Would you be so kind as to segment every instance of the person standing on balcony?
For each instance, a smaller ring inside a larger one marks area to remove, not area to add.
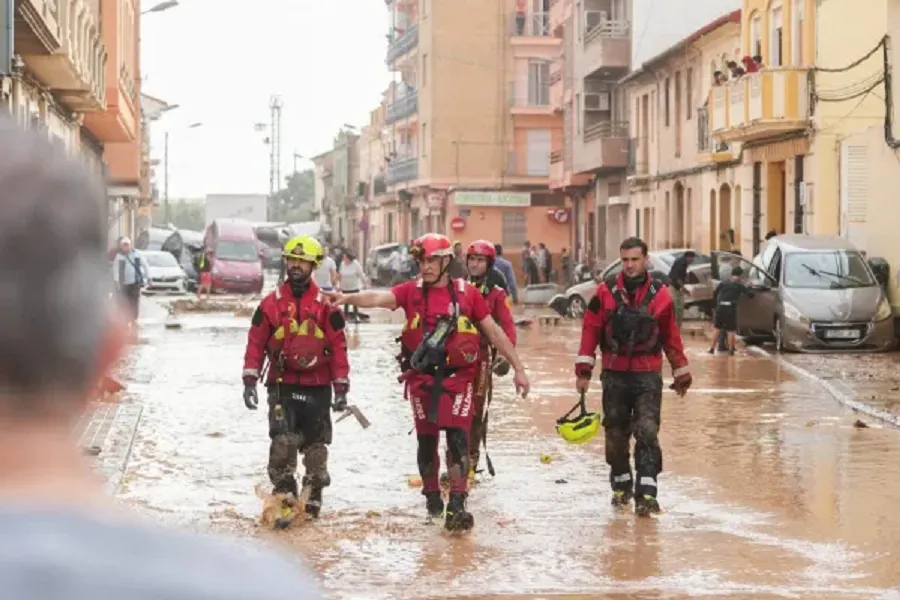
[[[516,29],[518,35],[524,35],[526,26],[527,14],[527,7],[526,0],[516,0]]]

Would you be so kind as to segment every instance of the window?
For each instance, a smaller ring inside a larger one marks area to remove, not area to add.
[[[581,94],[579,93],[575,95],[576,115],[576,132],[580,135],[582,132],[582,118],[583,120],[582,101]]]
[[[422,55],[422,61],[420,79],[420,83],[422,88],[424,88],[427,82],[427,74],[428,56],[427,52]]]
[[[219,240],[214,250],[216,259],[238,262],[256,262],[260,260],[256,243],[252,241],[243,241]]]
[[[153,267],[158,267],[162,268],[169,267],[177,267],[178,265],[173,255],[167,252],[150,252],[143,255],[146,259],[148,266]]]
[[[529,63],[528,82],[528,104],[531,106],[545,106],[549,105],[549,77],[550,63],[547,61],[533,61]]]
[[[656,134],[655,121],[657,117],[657,109],[656,111],[657,103],[656,92],[652,91],[650,95],[649,126],[649,135],[648,139],[654,138]]]
[[[751,56],[762,56],[761,22],[761,17],[757,14],[752,17],[750,27],[750,52]]]
[[[527,240],[526,231],[526,221],[524,212],[514,212],[504,211],[502,218],[502,243],[505,248],[521,248]]]
[[[770,67],[778,67],[783,65],[783,35],[782,8],[780,6],[771,8],[769,22],[769,55],[766,59],[765,64]]]
[[[639,139],[642,135],[641,123],[642,117],[640,107],[640,96],[635,99],[634,119],[635,125],[635,137]]]
[[[420,142],[421,154],[423,157],[427,156],[427,136],[428,134],[427,123],[422,123],[421,128],[421,138]]]
[[[815,289],[844,289],[858,287],[873,287],[877,284],[872,277],[864,259],[858,251],[837,250],[833,251],[790,253],[785,256],[784,267],[784,286],[790,288]]]
[[[686,72],[686,87],[685,91],[686,109],[686,119],[691,121],[692,115],[693,93],[693,68],[688,68]]]
[[[666,127],[670,126],[670,103],[671,83],[669,78],[666,78],[664,85],[664,123]]]
[[[677,71],[675,75],[674,103],[675,125],[675,156],[680,158],[681,152],[681,126],[682,122],[681,118],[682,110],[681,105],[682,101],[681,92],[681,72]]]
[[[793,0],[792,13],[792,31],[791,35],[792,41],[792,66],[803,66],[803,33],[805,20],[804,9],[804,0]]]

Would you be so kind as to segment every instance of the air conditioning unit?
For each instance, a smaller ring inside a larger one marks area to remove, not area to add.
[[[585,30],[589,31],[600,25],[602,23],[608,20],[608,16],[606,11],[585,11]]]
[[[586,112],[608,112],[610,109],[610,92],[603,92],[601,93],[588,93],[584,94],[584,108]]]

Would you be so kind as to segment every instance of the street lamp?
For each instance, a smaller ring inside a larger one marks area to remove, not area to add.
[[[169,147],[169,132],[168,129],[165,133],[164,142],[164,170],[165,174],[164,181],[164,219],[165,225],[169,223],[170,214],[169,207],[169,165],[168,161]],[[202,126],[202,122],[196,122],[187,126],[185,129],[194,129]]]
[[[295,174],[299,172],[297,166],[297,161],[298,159],[302,160],[306,158],[305,157],[295,151],[293,154],[293,170]]]
[[[179,2],[176,0],[168,0],[161,2],[146,10],[141,12],[140,14],[144,14],[162,12],[178,6]]]

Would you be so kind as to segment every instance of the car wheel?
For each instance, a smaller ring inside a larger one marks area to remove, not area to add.
[[[779,353],[783,352],[785,348],[784,343],[784,334],[783,321],[781,317],[775,316],[773,331],[775,347],[775,351]]]
[[[572,318],[582,318],[585,312],[586,304],[584,300],[581,296],[576,294],[570,297],[568,304],[567,311],[568,316]]]

